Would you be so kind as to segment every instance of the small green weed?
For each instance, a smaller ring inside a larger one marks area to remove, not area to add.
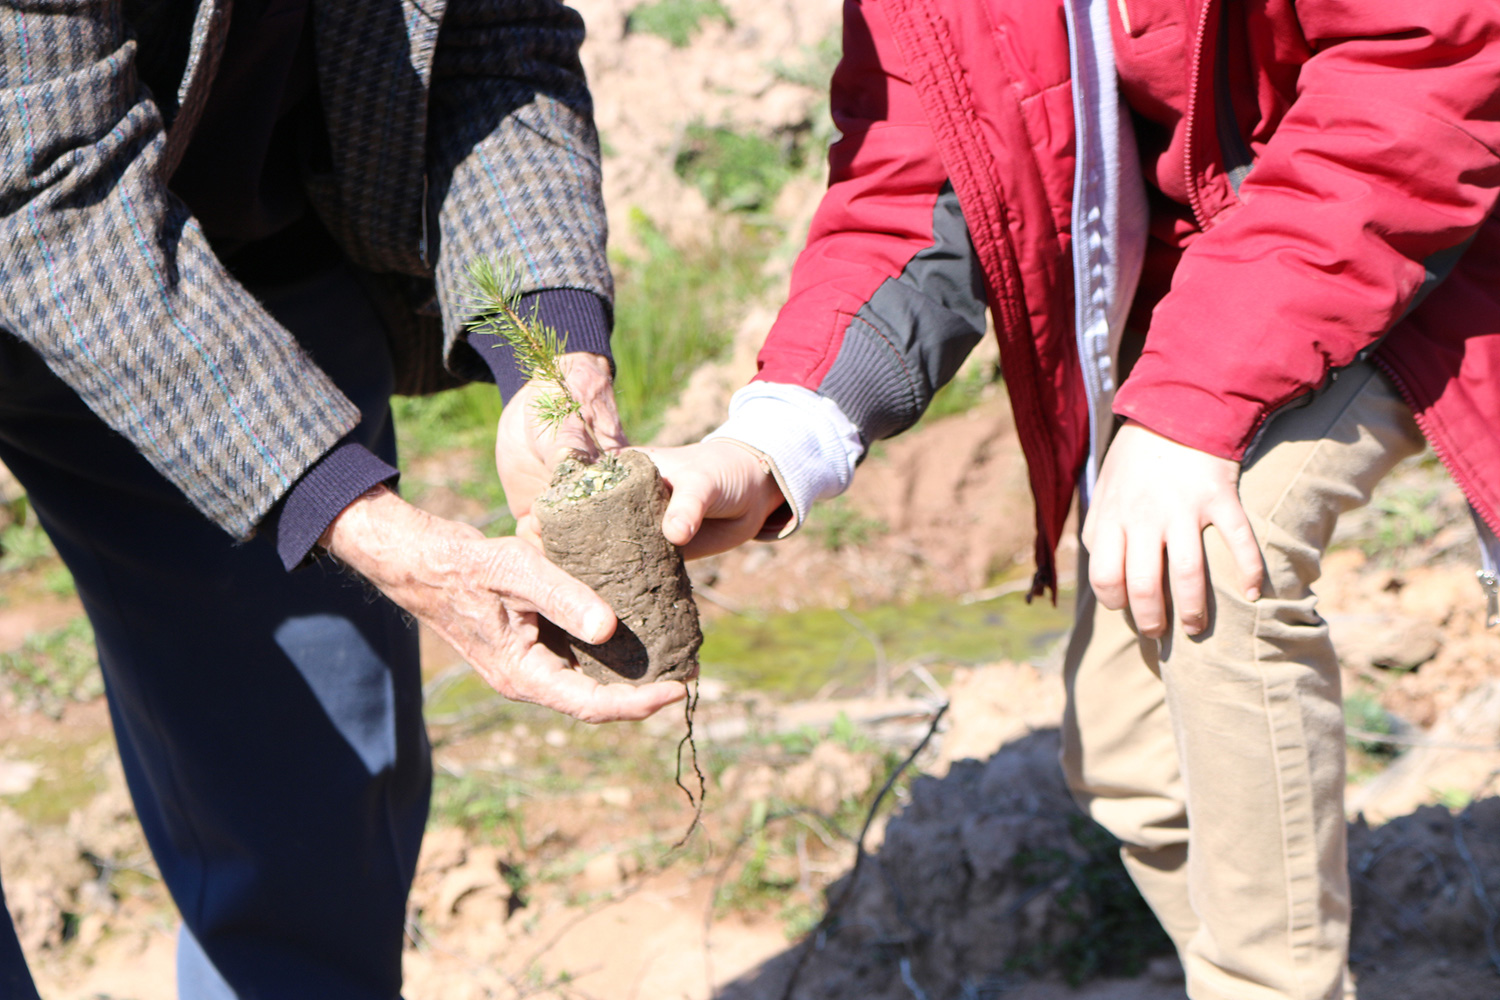
[[[103,694],[103,681],[98,669],[93,632],[86,618],[80,617],[57,629],[28,637],[20,649],[0,655],[0,680],[10,691],[22,710],[43,712],[53,718],[59,718],[66,703],[89,701]]]
[[[822,908],[805,902],[789,901],[782,907],[778,916],[785,935],[788,941],[799,941],[816,928],[821,920],[824,912]]]
[[[70,572],[65,565],[60,564],[47,571],[43,578],[42,585],[47,592],[59,597],[69,597],[76,594],[76,584]]]
[[[50,540],[33,515],[25,518],[5,528],[0,534],[0,566],[0,572],[12,572],[24,570],[55,556],[55,550]]]
[[[1391,718],[1373,692],[1361,690],[1352,693],[1344,698],[1344,715],[1347,728],[1379,735],[1390,735],[1393,731]],[[1347,738],[1348,745],[1377,762],[1387,762],[1399,754],[1399,747],[1386,742],[1362,739],[1350,734]]]
[[[1371,559],[1392,556],[1431,539],[1443,525],[1435,510],[1440,491],[1435,488],[1415,488],[1376,498],[1371,505],[1375,518],[1374,534],[1361,541],[1360,547]]]
[[[422,397],[394,397],[392,403],[398,438],[398,449],[403,461],[453,449],[470,448],[487,452],[493,448],[495,430],[501,410],[500,396],[494,386],[487,383],[474,383],[462,388]]]
[[[708,21],[717,21],[727,26],[733,26],[728,10],[716,0],[659,0],[636,7],[626,18],[626,33],[641,33],[652,34],[665,39],[677,48],[685,48]]]
[[[440,773],[435,776],[428,828],[459,826],[486,839],[497,839],[498,835],[507,834],[520,844],[524,834],[520,804],[523,792],[519,783],[497,778]]]
[[[939,389],[919,421],[917,426],[970,410],[989,395],[992,389],[1001,382],[999,366],[987,364],[964,365],[955,378]]]
[[[1055,898],[1066,920],[1077,931],[1070,937],[1014,961],[1014,966],[1032,971],[1055,967],[1074,988],[1099,975],[1138,976],[1150,958],[1171,952],[1171,942],[1126,872],[1119,856],[1119,841],[1085,816],[1076,815],[1069,822],[1071,838],[1086,854],[1081,862],[1062,849],[1019,851],[1014,862],[1029,885],[1040,885],[1067,876],[1068,882]]]
[[[780,80],[798,85],[820,93],[827,92],[833,74],[841,58],[841,33],[834,30],[814,45],[801,45],[792,60],[775,59],[771,65],[771,71]]]
[[[728,212],[756,212],[768,209],[782,187],[806,162],[805,150],[794,134],[789,133],[778,140],[755,134],[737,132],[729,127],[697,123],[688,127],[674,165],[678,175],[698,188],[710,205]]]
[[[719,888],[715,901],[715,909],[720,912],[759,912],[777,904],[785,904],[788,893],[796,887],[797,880],[775,872],[773,858],[791,856],[796,851],[787,836],[773,836],[768,826],[772,818],[767,803],[762,800],[755,803],[746,822],[749,852],[736,877]]]
[[[863,515],[843,497],[838,497],[826,503],[815,506],[808,519],[806,530],[825,549],[832,552],[861,547],[888,533],[890,529],[882,520]]]
[[[864,730],[854,723],[847,713],[841,710],[834,719],[829,734],[830,740],[852,753],[858,753],[877,750],[877,745]]]

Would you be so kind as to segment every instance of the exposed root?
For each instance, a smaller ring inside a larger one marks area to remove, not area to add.
[[[677,745],[675,783],[683,792],[695,810],[691,823],[680,839],[671,847],[673,851],[682,848],[694,832],[700,827],[706,794],[706,778],[700,767],[694,732],[694,719],[699,696],[699,688],[695,677],[690,688],[687,681],[682,682],[688,695],[684,700],[684,717],[687,731]],[[683,749],[685,745],[689,748],[692,769],[697,778],[698,790],[696,794],[683,783]]]

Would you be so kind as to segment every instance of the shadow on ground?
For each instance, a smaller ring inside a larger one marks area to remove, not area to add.
[[[1067,792],[1057,762],[1059,733],[1048,728],[1005,745],[989,761],[958,761],[944,778],[921,777],[912,785],[910,802],[888,824],[883,844],[858,869],[829,888],[830,919],[813,935],[721,990],[721,1000],[978,1000],[1041,996],[1039,980],[1051,983],[1045,996],[1070,996],[1067,985],[1084,985],[1081,996],[1182,997],[1168,941],[1124,873],[1114,839],[1084,817]],[[1350,826],[1350,863],[1355,909],[1351,954],[1361,1000],[1467,1000],[1500,996],[1500,951],[1494,945],[1500,887],[1500,799],[1485,799],[1456,816],[1440,806],[1425,807],[1372,830],[1360,819]],[[1102,994],[1098,977],[1138,977],[1149,968],[1153,974],[1128,985],[1115,978]]]

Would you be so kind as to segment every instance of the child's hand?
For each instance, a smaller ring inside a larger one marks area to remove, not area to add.
[[[1089,553],[1089,581],[1102,606],[1116,611],[1128,606],[1139,634],[1158,639],[1171,628],[1163,585],[1164,555],[1177,617],[1188,635],[1200,634],[1209,624],[1208,585],[1202,534],[1211,523],[1221,533],[1240,571],[1240,589],[1250,601],[1258,599],[1262,578],[1260,550],[1238,494],[1239,464],[1175,442],[1131,421],[1122,427],[1108,450],[1081,537]]]
[[[720,439],[682,447],[640,449],[652,458],[672,492],[662,528],[668,540],[682,548],[687,558],[699,558],[729,550],[755,537],[771,515],[785,502],[767,464],[752,452],[729,441]]]

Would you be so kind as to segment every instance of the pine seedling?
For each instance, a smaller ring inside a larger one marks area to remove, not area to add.
[[[559,360],[566,349],[567,338],[544,323],[522,316],[519,309],[521,280],[519,269],[511,262],[480,255],[470,261],[467,270],[469,285],[466,296],[474,316],[466,323],[469,331],[497,335],[512,347],[523,375],[529,381],[537,381],[552,390],[539,395],[533,402],[533,411],[543,426],[555,431],[570,417],[581,413],[581,404],[566,382]],[[585,419],[584,429],[598,454],[605,453]]]

